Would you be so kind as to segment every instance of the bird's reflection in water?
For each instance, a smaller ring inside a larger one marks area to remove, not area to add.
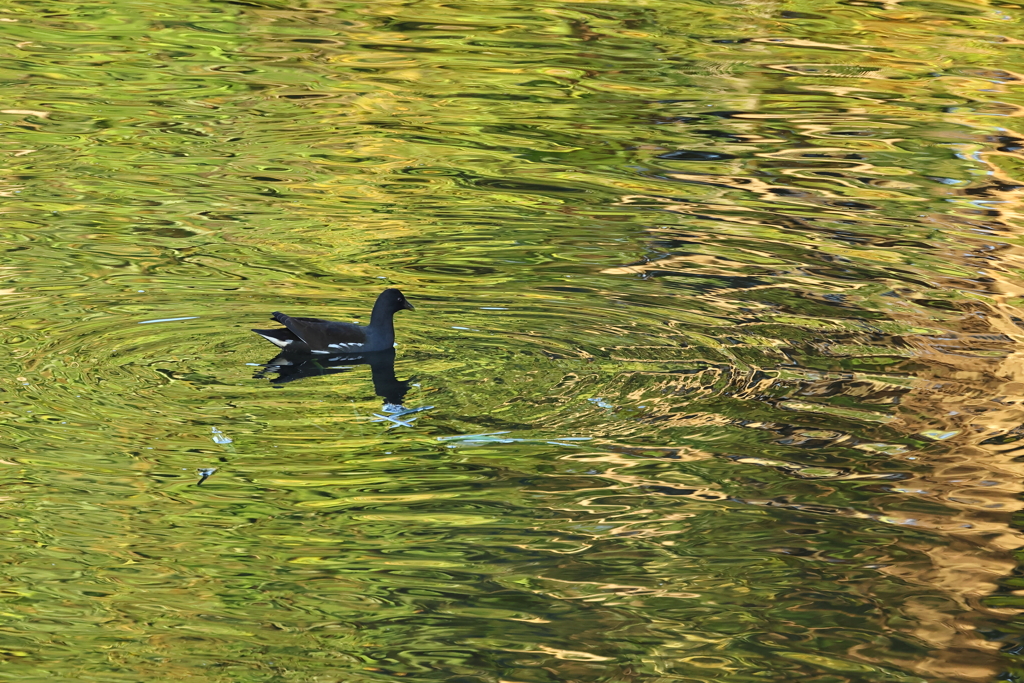
[[[352,354],[340,354],[336,356],[326,356],[322,354],[283,351],[265,364],[261,369],[254,374],[254,379],[268,378],[270,383],[277,386],[306,378],[348,372],[358,365],[370,365],[374,392],[383,399],[385,411],[402,413],[407,411],[402,404],[410,385],[410,380],[401,381],[396,378],[394,366],[396,353],[394,349],[372,353]],[[277,377],[267,378],[270,373],[277,373]]]

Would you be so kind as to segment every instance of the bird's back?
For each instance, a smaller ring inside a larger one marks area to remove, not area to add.
[[[280,312],[274,312],[271,318],[284,325],[313,350],[326,352],[362,350],[367,341],[366,328],[357,324],[332,321],[321,319],[292,317]]]

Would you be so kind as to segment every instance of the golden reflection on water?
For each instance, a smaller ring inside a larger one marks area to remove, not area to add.
[[[943,254],[954,267],[973,269],[981,258],[985,277],[971,282],[974,296],[952,308],[954,329],[934,330],[935,318],[906,307],[889,314],[908,329],[931,329],[931,334],[903,334],[897,340],[900,354],[913,360],[913,370],[885,378],[864,373],[808,373],[798,392],[805,396],[856,396],[859,402],[885,406],[899,402],[889,426],[907,434],[919,434],[944,446],[920,451],[871,443],[862,447],[916,460],[915,475],[899,484],[898,492],[922,495],[942,502],[943,514],[901,513],[902,497],[876,499],[872,518],[893,524],[908,524],[942,533],[950,542],[940,548],[919,546],[925,560],[909,565],[880,566],[878,570],[912,584],[938,589],[956,602],[958,614],[952,621],[949,613],[911,600],[902,610],[918,623],[913,633],[932,648],[930,656],[920,661],[902,661],[898,664],[927,677],[989,680],[1002,670],[997,643],[981,644],[973,631],[983,623],[1017,615],[1019,610],[988,599],[1017,565],[1014,553],[1024,542],[1012,516],[1021,509],[1024,476],[1016,435],[1024,422],[1024,385],[1021,324],[1020,247],[1013,242],[1021,224],[1018,210],[1020,185],[990,162],[992,185],[957,194],[986,197],[984,212],[965,210],[966,215],[984,213],[985,220],[952,221],[949,215],[930,216],[930,220],[956,232],[959,242]],[[720,256],[698,257],[689,254],[604,270],[608,274],[644,274],[699,267],[708,275],[728,276],[737,270]],[[654,197],[626,196],[622,205],[653,200],[659,210],[724,218],[709,212],[709,203],[696,208]],[[733,184],[728,178],[703,175],[687,177],[768,197],[771,186],[744,178]],[[846,256],[905,263],[897,253],[846,249]],[[713,292],[721,309],[749,288],[720,288]],[[966,231],[998,233],[1000,244],[978,238]],[[712,454],[681,449],[675,456],[700,459]],[[926,274],[952,290],[959,286],[955,279]],[[747,501],[758,505],[787,506],[788,500]],[[827,354],[843,351],[826,342],[818,348]],[[694,489],[690,495],[708,498],[708,491]],[[815,200],[804,197],[788,201],[803,205]],[[666,420],[680,424],[666,405]],[[757,422],[747,426],[762,429],[774,427]],[[862,164],[857,172],[870,172],[870,165]],[[832,514],[850,514],[851,510],[834,509]],[[727,217],[732,224],[745,222],[734,216]],[[768,466],[785,466],[781,462],[767,461]],[[682,421],[693,425],[693,415]]]

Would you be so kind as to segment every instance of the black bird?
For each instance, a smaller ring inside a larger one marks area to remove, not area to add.
[[[285,329],[251,330],[288,352],[323,354],[356,353],[369,353],[393,349],[395,339],[393,323],[393,315],[401,309],[415,310],[398,289],[386,289],[378,297],[371,313],[370,324],[366,326],[311,318],[294,318],[280,312],[273,312],[271,318],[284,325]]]

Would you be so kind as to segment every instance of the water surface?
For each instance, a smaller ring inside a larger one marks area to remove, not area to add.
[[[0,376],[0,670],[6,680],[278,682],[616,683],[686,681],[924,682],[1015,680],[1022,632],[1019,561],[1024,407],[1024,224],[1018,215],[1024,181],[1022,6],[1002,2],[846,1],[455,2],[0,0],[0,156],[1,340],[6,353]],[[400,313],[395,369],[340,360],[276,374],[263,367],[277,351],[248,329],[267,326],[270,311],[363,322],[382,287],[400,286],[418,310]],[[380,419],[384,384],[419,412],[407,427]]]

